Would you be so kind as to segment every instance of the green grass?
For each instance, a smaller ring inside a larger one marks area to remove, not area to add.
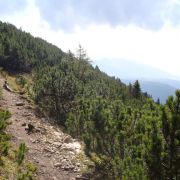
[[[9,111],[4,110],[0,109],[0,180],[10,179],[23,180],[27,180],[32,179],[32,180],[36,179],[36,173],[37,169],[34,165],[30,163],[25,159],[25,155],[27,151],[27,149],[24,143],[19,146],[20,147],[16,149],[14,145],[13,145],[10,140],[12,136],[4,132],[8,124],[8,119],[11,115]]]

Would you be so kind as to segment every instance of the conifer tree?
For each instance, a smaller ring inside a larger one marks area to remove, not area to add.
[[[165,155],[163,160],[163,164],[165,173],[165,177],[169,178],[170,179],[179,179],[180,177],[180,171],[179,167],[180,157],[180,150],[179,152],[180,144],[180,90],[177,90],[176,92],[176,96],[175,100],[173,96],[171,96],[169,97],[166,103],[166,106],[161,110],[163,111],[162,116],[162,128],[164,138],[166,143],[165,144],[164,151]]]
[[[163,179],[162,172],[162,163],[161,159],[162,147],[162,141],[160,137],[160,133],[158,131],[157,124],[156,126],[156,121],[152,121],[152,130],[150,136],[150,146],[148,151],[146,155],[146,161],[148,168],[149,179],[152,180],[159,180]]]
[[[138,98],[136,99],[140,98],[141,94],[141,90],[140,85],[138,80],[137,79],[133,85],[133,87],[132,91],[133,97]]]

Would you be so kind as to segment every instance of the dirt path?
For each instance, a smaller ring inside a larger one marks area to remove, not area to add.
[[[8,126],[8,132],[13,135],[12,142],[16,145],[18,145],[24,141],[29,150],[27,154],[27,158],[32,162],[35,163],[38,168],[38,175],[37,179],[42,180],[71,180],[75,179],[80,176],[80,170],[87,168],[87,164],[89,164],[89,160],[85,155],[79,142],[73,139],[68,135],[63,133],[60,129],[56,128],[49,124],[45,118],[41,118],[37,116],[36,112],[31,104],[21,95],[14,93],[9,92],[3,89],[3,100],[1,100],[1,104],[5,107],[11,112],[12,116],[10,120],[12,124]],[[28,134],[26,130],[25,130],[29,124],[34,126],[33,133]],[[0,86],[3,87],[4,80],[0,78]]]

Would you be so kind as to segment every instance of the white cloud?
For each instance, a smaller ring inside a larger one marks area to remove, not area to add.
[[[110,60],[115,58],[118,59],[126,59],[135,61],[150,65],[173,74],[180,76],[180,70],[179,72],[180,62],[180,53],[179,49],[180,45],[180,29],[176,27],[176,29],[166,26],[159,31],[150,31],[139,28],[134,26],[122,27],[120,26],[114,29],[107,25],[99,26],[95,25],[91,25],[86,29],[82,29],[77,27],[74,33],[68,34],[63,33],[62,31],[52,34],[51,39],[54,35],[54,43],[55,43],[66,50],[69,48],[74,50],[80,42],[85,48],[88,52],[88,54],[91,58],[96,60],[101,59],[108,59]],[[118,60],[117,63],[118,66]]]
[[[74,31],[70,32],[65,32],[60,29],[58,30],[52,30],[47,22],[41,18],[39,10],[35,5],[34,0],[28,0],[28,5],[23,11],[17,12],[12,16],[0,17],[3,21],[7,21],[31,33],[35,36],[39,36],[56,45],[66,51],[70,48],[73,52],[75,50],[79,43],[87,50],[88,54],[92,60],[96,60],[105,58],[110,60],[114,58],[119,59],[126,59],[147,64],[178,76],[180,77],[180,53],[179,49],[180,45],[180,27],[174,27],[167,23],[163,28],[158,31],[152,31],[145,29],[140,28],[132,25],[124,26],[118,26],[115,28],[111,27],[107,24],[103,25],[91,24],[85,28],[75,27]],[[116,62],[118,67],[118,59]]]
[[[35,0],[40,10],[42,17],[48,21],[53,28],[58,28],[60,25],[65,31],[69,30],[70,31],[75,25],[84,26],[86,27],[89,23],[96,23],[100,24],[107,23],[113,26],[133,24],[140,27],[157,30],[161,28],[164,24],[164,20],[169,19],[174,25],[179,24],[178,17],[180,17],[179,11],[180,7],[178,7],[177,2],[173,0],[134,0],[136,1],[130,0],[92,0],[80,0],[76,1],[72,0],[50,0],[52,1],[46,0]]]
[[[21,27],[24,30],[32,33],[33,34],[39,33],[38,31],[42,29],[47,29],[48,27],[48,23],[47,23],[42,19],[41,19],[38,7],[35,6],[35,0],[25,0],[27,1],[27,5],[24,9],[20,11],[16,11],[12,16],[12,14],[1,16],[0,17],[3,21],[6,21],[11,23],[15,25],[19,28]]]

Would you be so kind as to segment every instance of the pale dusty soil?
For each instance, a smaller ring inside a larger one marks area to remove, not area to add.
[[[81,144],[77,141],[73,139],[68,135],[64,133],[59,129],[49,124],[45,118],[39,117],[34,108],[23,96],[16,93],[5,91],[7,90],[3,89],[3,98],[0,102],[0,105],[6,108],[11,112],[12,116],[10,119],[11,124],[8,127],[7,132],[13,135],[12,142],[15,146],[17,146],[24,141],[28,148],[27,159],[36,165],[38,169],[37,179],[42,180],[68,180],[75,179],[81,174],[80,169],[86,168],[86,166],[89,162],[88,158],[84,154]],[[34,127],[40,131],[34,132],[28,135],[25,129],[26,127],[21,125],[26,124],[31,123]],[[3,87],[4,80],[0,78],[0,86]],[[17,102],[23,103],[23,106],[17,106]]]

